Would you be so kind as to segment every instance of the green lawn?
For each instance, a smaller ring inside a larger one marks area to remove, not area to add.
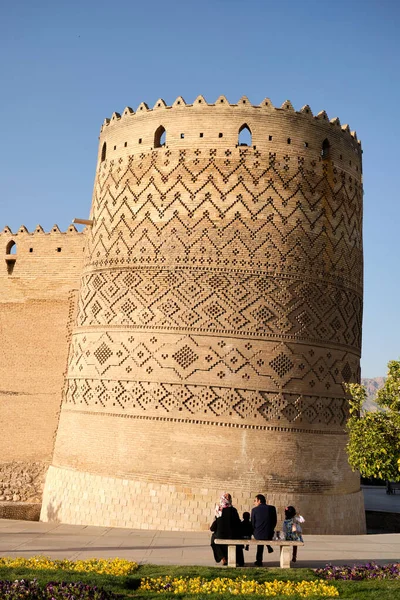
[[[84,582],[100,586],[119,595],[121,599],[151,600],[165,595],[148,592],[139,592],[140,579],[144,577],[158,577],[167,575],[193,577],[199,576],[208,579],[223,577],[236,578],[246,574],[247,579],[254,579],[258,581],[285,580],[300,581],[317,579],[311,569],[280,569],[258,568],[232,569],[228,568],[143,565],[134,574],[127,577],[120,577],[59,571],[35,571],[22,568],[0,568],[0,579],[36,579],[42,584],[52,581]],[[395,600],[400,597],[400,580],[390,581],[373,581],[344,581],[326,582],[333,585],[339,590],[339,598],[351,598],[355,600]],[[214,600],[231,598],[231,595],[205,595],[171,594],[169,595],[180,600]],[[259,596],[234,596],[244,600],[256,600]]]

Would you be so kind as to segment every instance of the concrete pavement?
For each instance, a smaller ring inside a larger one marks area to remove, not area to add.
[[[210,536],[207,532],[180,532],[154,531],[68,525],[52,523],[0,520],[0,556],[30,556],[40,554],[56,558],[66,558],[74,560],[96,557],[101,558],[119,557],[135,561],[141,564],[151,563],[163,565],[171,564],[212,566],[214,562],[209,544]],[[305,546],[299,549],[298,567],[317,567],[328,563],[341,564],[370,561],[387,562],[397,562],[400,558],[400,534],[379,534],[358,536],[325,536],[305,535]],[[279,555],[276,549],[272,555],[265,554],[265,566],[279,566]],[[253,564],[255,551],[244,552],[246,564]]]
[[[194,565],[211,566],[215,564],[209,544],[211,535],[207,532],[178,532],[139,530],[24,521],[0,520],[0,556],[31,556],[40,554],[56,558],[66,558],[74,560],[96,557],[105,558],[119,557],[135,561],[141,564],[151,563],[162,565]],[[305,535],[305,546],[299,549],[297,567],[319,567],[327,563],[340,564],[373,561],[383,563],[400,561],[400,533],[381,534],[359,536]],[[400,512],[400,493],[388,497],[383,488],[365,488],[364,492],[366,508],[370,510]],[[279,567],[279,555],[276,549],[270,556],[265,552],[265,566]],[[251,566],[255,559],[255,549],[245,553],[245,562]]]
[[[385,487],[377,486],[362,486],[364,497],[365,510],[369,511],[391,512],[400,513],[400,490],[396,490],[395,494],[387,495]]]

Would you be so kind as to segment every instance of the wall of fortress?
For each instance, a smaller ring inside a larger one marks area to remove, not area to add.
[[[165,529],[206,529],[209,525],[213,504],[222,490],[231,492],[239,509],[248,510],[254,494],[262,492],[282,510],[290,501],[308,515],[309,533],[361,533],[365,528],[359,478],[348,467],[345,450],[348,406],[342,383],[359,380],[362,309],[362,194],[361,149],[356,134],[322,112],[314,117],[308,106],[296,112],[289,101],[275,109],[267,99],[255,107],[244,97],[234,106],[221,97],[211,106],[200,96],[190,107],[179,97],[170,108],[160,99],[151,111],[145,104],[112,116],[102,127],[92,208],[76,321],[72,334],[65,391],[53,459],[47,478],[41,519],[69,522]],[[238,132],[246,126],[251,132],[251,144],[241,146]]]
[[[41,501],[44,476],[52,456],[66,368],[70,333],[75,314],[77,293],[82,268],[85,233],[80,234],[72,224],[66,232],[61,232],[56,225],[48,234],[39,226],[31,233],[23,226],[16,232],[12,232],[7,226],[0,234],[0,412],[1,433],[0,440],[0,501],[28,502]]]

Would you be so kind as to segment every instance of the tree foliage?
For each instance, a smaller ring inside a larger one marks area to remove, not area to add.
[[[400,481],[400,361],[389,361],[388,366],[388,374],[385,384],[378,392],[376,401],[380,409],[376,412],[362,412],[362,407],[367,395],[365,387],[358,384],[347,384],[346,388],[350,395],[350,417],[347,423],[347,430],[349,434],[347,449],[349,463],[353,470],[358,470],[363,477],[370,477],[395,481]]]

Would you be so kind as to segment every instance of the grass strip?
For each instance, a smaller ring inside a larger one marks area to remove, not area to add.
[[[254,580],[260,583],[277,581],[290,582],[313,581],[317,579],[313,570],[300,568],[290,569],[266,568],[254,568],[234,569],[215,567],[177,566],[142,565],[132,574],[124,576],[63,570],[37,570],[20,567],[0,567],[0,579],[4,580],[27,579],[37,579],[41,587],[52,581],[81,582],[101,587],[118,595],[121,600],[151,600],[160,599],[160,594],[155,591],[140,590],[141,581],[145,578],[169,577],[173,578],[192,577],[197,577],[208,580],[220,578],[229,578],[234,581],[246,575],[247,580]],[[366,580],[362,581],[338,581],[332,582],[339,593],[339,600],[343,598],[355,600],[393,600],[400,597],[400,580]],[[192,594],[185,592],[178,592],[170,595],[180,600],[202,600],[206,597],[212,600],[225,600],[232,599],[233,594],[229,592],[224,592],[206,595],[202,593]],[[236,598],[243,600],[259,600],[266,597],[255,594],[235,594]],[[287,600],[287,596],[277,595],[275,600]],[[320,596],[321,600],[327,596]]]

